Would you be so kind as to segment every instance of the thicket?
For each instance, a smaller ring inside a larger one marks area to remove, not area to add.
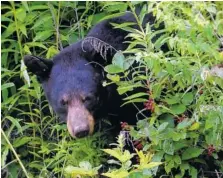
[[[106,153],[116,159],[109,159],[106,166],[110,168],[104,175],[108,177],[153,177],[157,176],[174,177],[196,177],[201,176],[214,177],[221,177],[223,169],[222,147],[223,133],[223,78],[222,73],[223,55],[221,48],[223,41],[223,2],[131,2],[24,2],[1,2],[1,26],[2,30],[1,39],[1,92],[2,100],[1,110],[2,116],[1,127],[1,168],[3,177],[66,177],[87,176],[98,177],[98,171],[107,160]],[[131,29],[129,22],[119,25],[113,24],[115,28],[120,28],[129,31],[129,47],[124,51],[118,51],[114,57],[113,63],[105,67],[108,80],[103,85],[117,84],[119,95],[123,95],[142,87],[146,92],[135,93],[123,99],[123,104],[144,103],[146,108],[139,108],[139,114],[149,110],[152,114],[137,122],[136,126],[123,125],[123,132],[131,134],[128,138],[122,134],[118,137],[116,148],[101,150],[108,144],[103,136],[104,132],[99,132],[90,137],[77,140],[72,139],[67,132],[65,124],[61,124],[52,111],[43,95],[42,89],[34,76],[29,75],[22,60],[25,54],[32,54],[50,59],[64,47],[84,37],[92,26],[101,20],[122,14],[127,10],[132,11],[141,30]],[[124,143],[127,139],[139,141],[141,148],[137,152],[139,162],[130,162],[134,154],[124,149]],[[155,24],[142,26],[143,19],[147,13],[152,13],[156,18]],[[135,14],[135,6],[141,4],[141,11],[139,15]],[[152,28],[161,25],[166,27],[155,31]],[[136,62],[138,67],[131,67],[132,62]],[[162,50],[165,45],[169,50]]]

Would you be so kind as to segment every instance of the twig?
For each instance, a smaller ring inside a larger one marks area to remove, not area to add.
[[[55,15],[53,11],[52,6],[49,1],[48,4],[48,5],[50,9],[50,11],[52,15],[53,20],[56,31],[56,35],[57,41],[56,46],[57,44],[57,48],[58,50],[58,46],[61,51],[63,48],[62,43],[60,38],[59,27],[59,23],[58,25],[59,21],[59,17],[60,7],[60,1],[59,4],[58,12],[57,17],[57,21]]]
[[[18,162],[20,165],[26,177],[29,178],[29,176],[23,164],[15,150],[10,142],[2,129],[1,128],[1,132],[8,145],[12,151],[14,155],[18,161]]]

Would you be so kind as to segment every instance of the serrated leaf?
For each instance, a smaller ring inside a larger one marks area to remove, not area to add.
[[[163,147],[164,152],[170,155],[173,155],[174,154],[174,150],[173,141],[171,140],[164,140]]]
[[[20,137],[14,140],[13,145],[13,147],[17,148],[18,147],[24,145],[33,139],[31,138],[33,137],[29,137],[25,136],[24,137]]]
[[[110,178],[126,178],[129,174],[129,172],[124,170],[117,170],[115,171],[114,171],[106,173],[103,173],[101,174]]]
[[[164,163],[161,162],[149,162],[151,163],[141,165],[137,168],[142,170],[145,169],[150,169],[158,166]]]
[[[200,154],[201,155],[204,150],[204,149],[197,148],[193,147],[194,148],[188,148],[183,152],[182,156],[182,160],[188,160],[193,158],[197,158]]]

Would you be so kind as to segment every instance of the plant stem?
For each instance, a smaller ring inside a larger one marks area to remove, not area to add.
[[[10,142],[2,129],[1,128],[1,132],[4,138],[12,151],[18,161],[18,162],[20,165],[23,171],[27,178],[29,178],[28,173],[25,168],[18,155]]]

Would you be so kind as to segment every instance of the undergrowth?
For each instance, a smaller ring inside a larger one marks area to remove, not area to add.
[[[107,167],[111,169],[101,174],[108,177],[157,177],[161,176],[170,177],[222,177],[223,166],[222,156],[223,124],[223,87],[222,74],[223,54],[221,50],[223,42],[223,6],[222,2],[144,2],[139,15],[135,14],[135,5],[140,2],[30,2],[21,2],[1,2],[2,19],[1,50],[2,109],[1,132],[2,136],[1,145],[1,168],[3,177],[70,177],[83,176],[98,177],[102,163],[106,162],[106,153],[114,158],[108,160]],[[31,54],[51,58],[66,46],[84,37],[92,26],[104,18],[112,17],[129,9],[136,17],[140,30],[132,29],[128,23],[120,25],[112,24],[117,28],[129,31],[130,45],[125,51],[118,51],[114,57],[113,63],[105,67],[108,80],[104,85],[116,84],[120,95],[126,96],[122,104],[144,103],[145,108],[140,108],[138,114],[144,115],[144,119],[137,122],[137,126],[129,126],[126,122],[124,130],[129,133],[132,140],[140,143],[141,147],[134,153],[125,150],[123,144],[127,138],[120,135],[114,148],[101,150],[107,146],[108,142],[103,132],[99,132],[90,137],[77,140],[72,139],[67,132],[65,124],[59,122],[43,95],[42,89],[36,79],[27,73],[22,60],[25,54]],[[156,18],[155,24],[142,26],[143,19],[147,13],[152,13]],[[131,161],[133,156],[140,158],[136,163]],[[137,67],[132,67],[131,63],[138,63]],[[139,88],[143,88],[145,92],[137,92]],[[135,91],[134,95],[129,95],[128,91]],[[152,115],[145,115],[149,109]]]

